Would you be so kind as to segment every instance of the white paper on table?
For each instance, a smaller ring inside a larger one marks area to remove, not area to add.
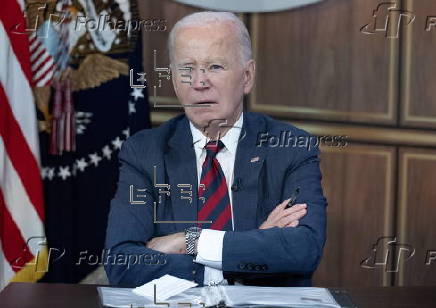
[[[228,306],[237,307],[270,307],[317,308],[341,308],[327,288],[299,287],[265,287],[243,286],[211,286],[213,287],[191,288],[165,301],[171,307],[181,307],[182,304],[191,303],[191,308],[208,306],[217,304],[223,300]],[[129,288],[122,288],[100,287],[98,289],[103,306],[128,308],[135,307],[151,307],[162,308],[162,302],[154,303],[153,297],[146,297],[137,295]]]
[[[251,305],[283,307],[324,307],[339,308],[341,307],[327,289],[314,287],[264,287],[242,286],[219,286],[220,290],[221,296],[225,301],[228,306],[236,306]]]
[[[154,305],[154,299],[138,295],[132,292],[133,288],[107,287],[98,287],[97,289],[100,296],[101,306],[106,307],[129,308],[137,308],[141,307],[156,308],[166,308],[167,305],[162,305],[162,302],[158,302]],[[192,303],[191,308],[204,308],[202,304],[203,300],[199,293],[198,288],[191,288],[180,294],[172,297],[164,302],[171,307],[186,307],[186,303]]]
[[[154,287],[156,284],[156,300],[160,302],[166,300],[171,297],[179,294],[185,291],[198,285],[197,283],[183,279],[172,276],[167,274],[157,279],[155,279],[143,285],[132,290],[135,294],[147,297],[147,298],[154,299],[154,293],[155,295]]]

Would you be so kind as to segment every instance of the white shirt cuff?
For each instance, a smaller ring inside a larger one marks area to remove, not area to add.
[[[223,242],[225,231],[216,230],[208,229],[203,229],[198,240],[197,249],[197,254],[195,262],[217,269],[222,270],[222,256]]]

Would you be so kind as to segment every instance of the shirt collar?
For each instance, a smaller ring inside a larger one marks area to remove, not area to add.
[[[221,139],[225,147],[231,154],[235,154],[240,134],[242,129],[243,121],[243,113],[241,113],[240,117],[229,131]],[[194,147],[202,150],[210,139],[203,135],[203,133],[198,129],[190,122],[189,122],[192,135],[193,139]]]

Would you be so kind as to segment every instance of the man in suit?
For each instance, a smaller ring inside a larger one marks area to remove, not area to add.
[[[168,44],[175,92],[186,113],[173,119],[154,129],[144,130],[129,138],[124,144],[119,156],[121,166],[117,193],[112,201],[107,230],[106,244],[110,257],[104,264],[111,284],[140,285],[167,274],[194,281],[201,285],[239,283],[250,285],[289,286],[310,286],[312,275],[320,261],[325,241],[326,217],[326,202],[322,190],[317,147],[306,146],[313,140],[309,134],[291,125],[276,121],[265,115],[243,111],[243,97],[251,91],[255,76],[255,63],[252,58],[250,37],[244,25],[234,14],[222,12],[202,12],[189,15],[181,19],[171,31]],[[288,208],[291,197],[296,204]]]

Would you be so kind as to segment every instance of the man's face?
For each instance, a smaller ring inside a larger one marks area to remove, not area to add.
[[[190,121],[199,129],[206,127],[214,120],[226,119],[229,126],[237,120],[243,109],[243,95],[249,93],[253,85],[254,79],[254,61],[250,60],[246,63],[241,63],[240,46],[234,33],[234,29],[230,23],[212,23],[200,26],[186,26],[178,30],[174,45],[172,69],[173,69],[173,83],[176,94],[179,100],[185,108],[185,113]],[[191,78],[181,76],[191,74]],[[190,70],[180,70],[185,68]],[[193,107],[186,106],[191,104]]]

